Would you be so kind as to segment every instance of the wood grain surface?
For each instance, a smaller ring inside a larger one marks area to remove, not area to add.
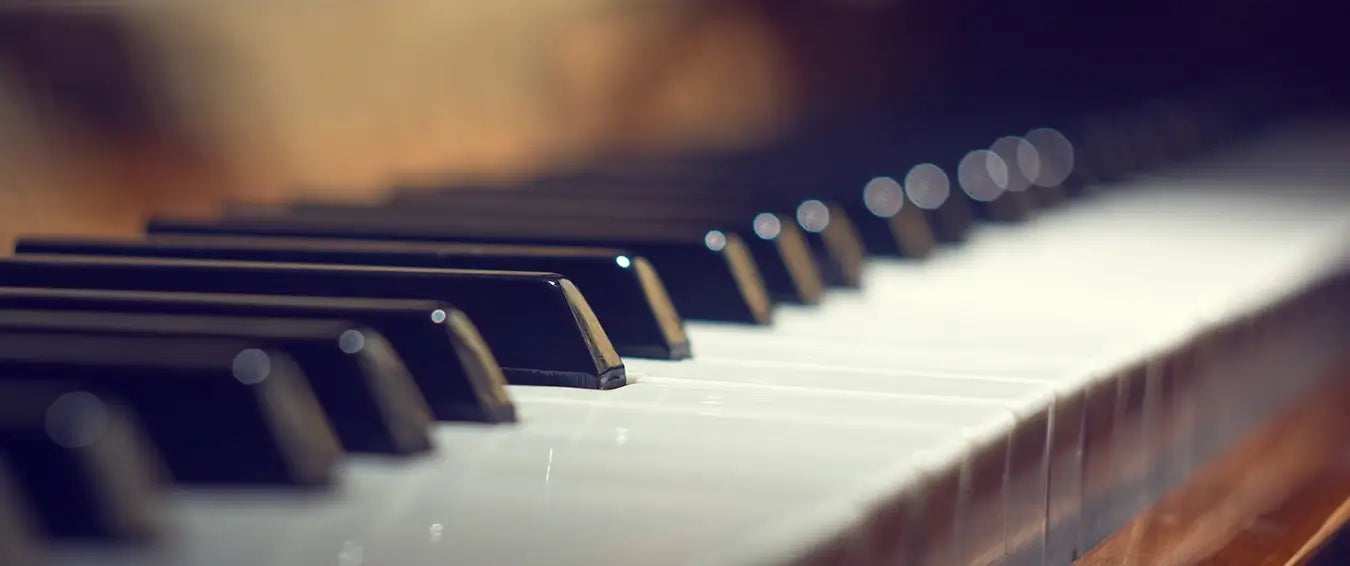
[[[1341,563],[1319,553],[1350,519],[1350,364],[1344,364],[1318,388],[1245,437],[1145,512],[1083,557],[1077,564],[1162,566],[1195,564],[1276,566],[1307,563],[1315,558],[1326,564]]]

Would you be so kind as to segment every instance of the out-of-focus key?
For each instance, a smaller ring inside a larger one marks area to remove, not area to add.
[[[245,237],[159,236],[149,240],[56,238],[26,238],[15,244],[16,253],[184,258],[409,267],[542,271],[562,274],[582,290],[621,356],[681,359],[689,356],[689,345],[683,331],[683,325],[655,270],[646,259],[620,250],[589,248],[344,240],[255,238]]]
[[[0,382],[26,381],[38,376],[56,376],[100,396],[116,398],[133,410],[176,481],[197,484],[323,485],[330,482],[332,466],[341,453],[337,439],[295,362],[283,353],[236,340],[66,336],[5,332],[0,333]]]
[[[613,235],[637,235],[679,233],[705,234],[710,230],[744,234],[744,241],[771,296],[776,300],[788,303],[817,304],[822,298],[824,288],[819,267],[815,262],[802,231],[789,215],[770,212],[748,214],[736,219],[686,219],[664,217],[657,209],[639,218],[615,218],[587,208],[569,214],[566,207],[560,206],[553,210],[523,211],[506,203],[490,204],[469,202],[459,206],[388,208],[341,204],[312,204],[299,207],[260,207],[235,209],[230,217],[279,216],[286,218],[304,218],[380,220],[393,224],[410,223],[455,226],[472,226],[485,221],[496,227],[527,226],[531,229],[545,227],[561,236],[575,231],[599,229]]]
[[[149,539],[159,531],[163,522],[159,490],[164,475],[157,454],[150,448],[134,418],[121,407],[74,384],[48,379],[35,379],[0,382],[0,451],[8,457],[12,470],[10,479],[22,493],[40,528],[49,536],[129,541]]]
[[[0,453],[0,564],[16,566],[35,566],[42,563],[42,553],[33,524],[36,520],[31,511],[31,505],[21,497],[17,486],[15,485],[10,467],[4,460],[4,455]]]
[[[571,226],[564,230],[538,223],[503,223],[493,219],[473,219],[454,224],[405,218],[388,219],[359,216],[351,218],[256,216],[205,220],[155,220],[146,229],[153,234],[219,234],[455,242],[597,246],[627,249],[650,260],[659,272],[680,314],[687,318],[767,325],[772,315],[772,304],[755,262],[742,239],[734,233],[717,230],[619,234],[613,233],[600,223],[588,226]]]
[[[842,208],[835,204],[813,199],[791,204],[731,191],[708,193],[689,190],[682,186],[663,190],[659,187],[644,186],[640,189],[623,189],[599,185],[581,185],[561,187],[502,189],[405,190],[395,194],[391,201],[378,206],[393,211],[442,212],[450,217],[477,212],[503,216],[542,218],[566,217],[601,222],[644,223],[676,223],[741,232],[748,228],[755,233],[755,221],[762,213],[775,215],[792,229],[794,223],[815,258],[825,282],[839,286],[857,286],[860,277],[863,259],[857,234]],[[332,209],[333,205],[301,203],[286,208],[302,215],[305,211]],[[766,261],[761,261],[761,271],[767,271]],[[785,242],[773,242],[781,247]]]
[[[612,389],[625,383],[622,363],[585,299],[572,283],[560,275],[544,273],[218,261],[34,255],[0,261],[0,279],[11,285],[134,290],[222,292],[249,294],[284,294],[318,296],[432,299],[454,303],[473,319],[512,383]]]
[[[428,430],[431,420],[426,404],[396,353],[378,331],[346,321],[151,314],[106,313],[71,311],[54,318],[49,311],[0,310],[0,330],[28,333],[68,335],[232,338],[250,341],[287,352],[298,363],[345,449],[352,452],[411,453],[430,449]]]
[[[515,413],[500,367],[474,326],[464,314],[445,303],[431,300],[311,297],[206,293],[44,288],[0,287],[0,308],[123,313],[148,313],[286,318],[317,318],[355,321],[375,329],[386,338],[407,367],[437,419],[494,422],[515,421]]]

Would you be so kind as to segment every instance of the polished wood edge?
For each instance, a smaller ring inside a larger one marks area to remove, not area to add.
[[[1335,511],[1331,514],[1308,542],[1303,545],[1286,564],[1305,564],[1315,557],[1332,559],[1331,555],[1326,557],[1324,552],[1335,537],[1343,532],[1345,527],[1350,520],[1350,497],[1347,497]]]
[[[1279,565],[1305,563],[1350,520],[1350,410],[1350,360],[1345,360],[1317,386],[1251,432],[1162,498],[1159,502],[1092,549],[1077,564],[1088,565],[1245,564]]]

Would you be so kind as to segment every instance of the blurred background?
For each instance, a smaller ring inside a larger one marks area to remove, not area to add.
[[[992,141],[1006,123],[1012,132],[1047,123],[1073,130],[1088,116],[1159,110],[1138,104],[1204,90],[1269,99],[1283,106],[1319,106],[1341,102],[1346,92],[1344,23],[1333,2],[1282,2],[1277,0],[952,2],[937,0],[403,0],[384,2],[346,0],[130,1],[5,3],[0,8],[0,237],[6,244],[18,233],[135,233],[151,213],[207,214],[227,199],[268,202],[310,197],[357,200],[378,198],[392,184],[480,178],[517,178],[622,156],[732,153],[792,146],[799,155],[903,172],[914,163],[955,159],[971,135]],[[1130,135],[1089,122],[1082,132]],[[855,160],[861,148],[885,148]],[[1204,123],[1178,124],[1203,134]],[[1101,144],[1118,158],[1122,145]]]

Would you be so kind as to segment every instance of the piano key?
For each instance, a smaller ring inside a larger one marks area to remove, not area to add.
[[[30,511],[31,507],[15,485],[10,467],[4,460],[5,456],[0,453],[0,563],[15,566],[36,566],[45,562],[35,527],[36,520]]]
[[[963,549],[931,548],[944,540],[966,540],[989,524],[952,467],[970,455],[971,442],[937,441],[942,432],[914,422],[879,397],[841,415],[842,399],[831,393],[818,413],[793,402],[774,412],[772,388],[733,398],[733,408],[718,413],[720,398],[682,396],[665,407],[633,395],[650,385],[683,386],[649,367],[690,368],[682,379],[771,380],[780,362],[799,386],[823,369],[815,388],[890,386],[902,395],[915,371],[926,388],[947,379],[967,380],[974,392],[1039,378],[1056,393],[1053,423],[1047,487],[1047,553],[1018,563],[1068,563],[1076,553],[1077,514],[1057,504],[1080,490],[1084,460],[1124,450],[1138,417],[1098,402],[1084,407],[1081,394],[1090,386],[1129,378],[1116,371],[1153,356],[1158,342],[1181,347],[1185,341],[1323,275],[1322,270],[1342,259],[1347,202],[1339,190],[1295,197],[1216,192],[1189,198],[1166,186],[1109,195],[1021,227],[979,227],[967,245],[921,266],[885,261],[868,271],[863,294],[828,301],[813,311],[786,306],[771,330],[690,323],[690,338],[702,344],[743,332],[757,359],[739,360],[727,354],[677,362],[632,360],[635,384],[615,391],[599,392],[512,387],[527,418],[514,428],[440,427],[436,456],[399,469],[353,461],[344,496],[304,508],[277,498],[206,497],[188,492],[176,501],[188,528],[174,554],[147,561],[143,555],[107,556],[100,564],[234,564],[243,557],[260,564],[330,560],[335,552],[349,560],[434,564],[448,560],[582,564],[630,559],[651,563],[797,563],[820,553],[846,563],[924,563],[925,558],[963,557]],[[1203,361],[1233,360],[1216,374],[1246,384],[1244,351],[1216,348]],[[624,526],[623,536],[579,539],[573,530],[557,529],[559,521]],[[1081,426],[1089,412],[1112,415],[1106,437],[1084,445]],[[811,366],[794,353],[813,341],[820,352],[858,341],[858,345]],[[1346,339],[1343,319],[1293,341],[1324,333],[1326,341]],[[1303,356],[1275,350],[1254,354],[1281,363]],[[927,504],[929,493],[951,495],[958,505]],[[1058,411],[1071,393],[1079,397],[1078,411]],[[929,432],[931,445],[895,431]],[[781,332],[783,361],[767,346]],[[732,370],[737,364],[763,366],[760,374]],[[1204,387],[1222,391],[1224,379],[1205,379]],[[863,346],[900,355],[867,354]],[[833,365],[853,358],[858,367]]]
[[[337,204],[311,204],[297,207],[235,207],[226,217],[231,218],[271,217],[315,219],[330,221],[377,221],[393,226],[414,225],[468,228],[487,223],[493,231],[521,225],[531,232],[546,229],[553,234],[564,235],[580,230],[584,233],[599,228],[603,236],[628,235],[639,237],[650,234],[685,234],[706,235],[710,230],[743,233],[745,246],[754,260],[767,290],[775,300],[793,303],[814,304],[820,302],[824,289],[820,271],[807,245],[802,231],[789,216],[766,212],[747,216],[742,222],[668,219],[657,215],[629,219],[615,218],[596,212],[591,216],[569,216],[562,213],[533,215],[503,206],[496,208],[472,204],[461,206],[392,208]],[[631,247],[625,239],[604,243]],[[561,243],[591,245],[595,243],[569,240]]]
[[[770,202],[791,198],[794,206],[799,202],[822,201],[846,214],[871,253],[883,256],[922,258],[931,253],[934,239],[929,220],[921,216],[908,204],[917,202],[901,185],[898,177],[874,174],[878,171],[891,168],[889,157],[885,167],[847,167],[820,175],[821,171],[793,171],[793,158],[773,166],[773,173],[764,178],[765,172],[739,176],[734,174],[723,182],[719,191],[743,193]],[[817,155],[809,158],[817,163],[826,158]],[[929,203],[929,207],[939,206],[941,199]]]
[[[0,310],[0,331],[65,335],[229,338],[253,342],[288,353],[299,366],[345,450],[354,452],[409,453],[424,451],[430,447],[427,430],[431,422],[429,410],[396,353],[380,333],[347,321],[121,313],[67,311],[54,318],[49,311]]]
[[[314,297],[77,289],[0,287],[0,308],[131,313],[150,313],[277,318],[317,318],[355,321],[370,326],[383,335],[404,362],[436,419],[493,422],[515,421],[515,410],[505,389],[505,379],[494,357],[466,315],[442,302],[425,300]]]
[[[823,274],[824,281],[827,285],[855,289],[860,286],[862,275],[868,256],[868,251],[860,234],[848,211],[837,202],[808,199],[796,205],[797,224],[802,227]]]
[[[850,181],[820,191],[820,199],[837,203],[854,223],[868,250],[876,255],[920,259],[930,256],[938,237],[932,219],[926,216],[898,177],[864,175],[859,177],[850,175]],[[938,207],[942,201],[937,200],[929,207]]]
[[[924,210],[923,215],[929,226],[935,239],[939,242],[948,243],[960,243],[967,240],[974,224],[974,214],[973,208],[968,199],[957,197],[947,199],[936,207]]]
[[[603,227],[573,227],[563,233],[542,225],[504,225],[494,222],[476,222],[471,225],[454,225],[370,218],[286,218],[260,215],[209,220],[161,219],[148,222],[147,231],[152,234],[194,234],[280,236],[417,241],[597,246],[627,249],[650,260],[660,274],[679,313],[686,318],[757,324],[768,324],[772,315],[772,303],[743,240],[734,233],[719,231],[624,235],[606,234]]]
[[[649,187],[637,190],[586,184],[577,186],[528,188],[476,187],[441,189],[403,188],[378,208],[392,211],[443,211],[447,214],[476,212],[525,218],[582,218],[598,221],[694,223],[703,227],[739,231],[748,227],[754,232],[754,217],[763,212],[778,212],[780,222],[795,216],[795,224],[808,245],[826,283],[837,286],[856,287],[865,257],[859,237],[843,208],[836,203],[811,199],[766,209],[764,199],[731,191],[695,194],[683,187],[672,187],[670,191]],[[335,209],[335,204],[295,203],[285,208],[300,214]],[[765,262],[761,262],[761,271],[765,271]]]
[[[51,238],[21,238],[15,245],[16,254],[105,255],[135,257],[156,257],[408,267],[546,271],[562,274],[587,294],[588,301],[621,356],[650,357],[678,359],[689,356],[689,345],[683,333],[682,323],[652,265],[644,258],[618,250],[580,248],[507,246],[480,244],[451,244],[378,241],[225,237],[159,236],[147,240]]]
[[[442,300],[459,306],[473,320],[503,368],[509,382],[595,388],[619,387],[624,383],[622,362],[584,298],[571,282],[559,275],[547,273],[378,267],[193,260],[27,255],[0,261],[0,276],[8,285],[127,290],[175,291]]]
[[[1027,132],[1021,138],[1030,144],[1036,155],[1036,166],[1033,174],[1029,179],[1031,183],[1029,190],[1038,206],[1045,207],[1057,205],[1072,196],[1069,180],[1075,168],[1075,152],[1073,143],[1058,130],[1047,127],[1038,127]]]
[[[700,357],[696,364],[631,363],[630,368],[640,383],[652,379],[649,375],[680,376],[684,379],[715,380],[767,388],[786,385],[791,388],[865,388],[872,396],[904,392],[932,397],[978,397],[1011,400],[1057,389],[1055,400],[1015,404],[1023,418],[1019,427],[1033,427],[1016,435],[1020,446],[1045,446],[1046,422],[1059,415],[1060,422],[1066,422],[1067,415],[1081,413],[1081,402],[1068,385],[1089,372],[1085,367],[1092,358],[1043,361],[1032,357],[987,352],[981,358],[954,352],[941,352],[920,356],[893,356],[872,361],[856,360],[850,366],[828,360],[812,364],[792,361],[790,353],[809,347],[769,336],[744,336],[727,347],[748,352],[738,359]],[[1038,485],[1036,470],[1043,470],[1039,456],[1019,465],[1020,473],[1010,474],[1019,495],[1009,495],[1010,509],[1018,509],[1008,524],[1022,532],[1019,541],[1034,540],[1044,528],[1026,517],[1045,516],[1047,495]],[[1057,513],[1077,513],[1077,492],[1071,488],[1069,477],[1060,472],[1061,479],[1048,496]],[[1070,446],[1075,454],[1078,429],[1061,425],[1049,439],[1060,451]],[[694,328],[700,343],[730,339],[721,329]],[[836,350],[848,342],[824,337],[812,338],[816,353]],[[1023,551],[1035,553],[1041,546],[1027,544]],[[999,527],[986,525],[981,532],[996,532]],[[959,363],[974,359],[981,363],[964,366]],[[1062,464],[1076,471],[1074,460]],[[966,542],[957,546],[970,549],[975,545]],[[703,330],[714,330],[710,335],[701,335]]]
[[[976,211],[985,219],[998,222],[1017,222],[1027,219],[1030,213],[1030,200],[1020,191],[1007,190],[1011,172],[1003,159],[994,151],[986,149],[979,149],[967,153],[960,161],[957,167],[956,182],[964,193],[972,202]]]
[[[847,248],[861,244],[864,237],[870,252],[883,255],[920,251],[919,240],[907,239],[916,231],[892,223],[893,211],[874,215],[876,201],[868,202],[868,194],[862,189],[843,191],[829,185],[808,187],[789,175],[782,179],[763,178],[754,174],[733,173],[724,167],[700,167],[676,166],[654,174],[650,163],[610,163],[598,169],[593,168],[583,173],[535,180],[530,187],[479,186],[429,187],[403,187],[395,192],[392,202],[409,204],[428,201],[445,201],[467,192],[475,194],[496,194],[529,190],[531,195],[581,195],[592,198],[618,197],[646,205],[656,202],[661,209],[670,203],[694,207],[724,209],[751,216],[766,211],[793,213],[806,203],[822,202],[831,210],[829,220],[841,219],[844,223],[826,222],[818,240],[808,228],[808,237],[814,249],[831,250],[821,260],[827,266],[826,257],[847,259],[851,253]],[[829,241],[839,239],[845,247],[835,249]],[[857,283],[846,279],[843,284],[851,286]]]
[[[331,467],[341,452],[336,438],[295,362],[280,352],[261,349],[249,343],[229,340],[63,336],[0,332],[0,380],[7,382],[53,375],[100,395],[107,395],[123,401],[135,414],[161,455],[175,481],[206,484],[325,485],[331,481]]]
[[[849,212],[856,217],[865,218],[871,221],[858,224],[868,248],[877,254],[913,258],[924,258],[932,253],[935,243],[935,236],[928,220],[911,196],[906,196],[906,187],[895,179],[887,176],[871,178],[863,185],[859,198],[844,201]],[[948,194],[946,185],[933,182],[921,185],[919,177],[912,173],[913,179],[907,178],[905,182],[912,186],[911,192],[923,189],[930,190],[924,195],[932,199],[928,206],[937,206]],[[946,183],[944,174],[939,180]]]
[[[176,549],[194,553],[166,556],[163,560],[216,565],[226,556],[271,564],[298,548],[318,555],[334,545],[362,553],[367,560],[390,556],[417,563],[443,559],[447,552],[467,561],[527,562],[539,557],[575,563],[609,547],[611,553],[646,544],[676,551],[657,534],[663,524],[682,524],[681,535],[726,538],[764,509],[783,509],[785,501],[808,494],[820,494],[915,450],[964,443],[962,431],[908,421],[884,399],[840,412],[837,404],[803,415],[796,404],[762,410],[737,403],[726,408],[661,401],[664,392],[625,388],[599,395],[577,390],[581,395],[558,394],[542,388],[511,386],[528,410],[521,426],[501,434],[482,428],[441,427],[439,442],[455,448],[397,469],[354,460],[348,471],[343,505],[320,504],[330,513],[323,527],[295,521],[304,515],[299,506],[259,497],[208,498],[184,493],[177,508],[186,524],[227,524],[240,520],[257,544],[230,552],[207,539],[194,537]],[[537,530],[533,527],[558,521],[543,504],[568,506],[571,520],[590,522],[613,516],[608,509],[623,501],[639,522],[625,526],[625,537],[606,537],[604,546],[560,544],[575,535],[552,529]],[[933,407],[923,411],[939,422],[961,422],[962,418],[986,419],[988,413],[967,409],[945,412]],[[500,529],[511,523],[540,534],[527,546]],[[375,538],[371,517],[388,517],[394,524],[423,527],[395,529]],[[760,465],[786,457],[786,463],[772,476],[756,472]],[[471,518],[448,510],[466,504],[484,510]],[[401,491],[415,498],[388,491],[390,479],[402,476]],[[889,450],[856,450],[873,442],[883,443]],[[604,472],[618,468],[626,471],[617,477]],[[466,481],[479,486],[465,491]],[[904,406],[932,407],[919,402]]]
[[[144,542],[156,536],[164,526],[161,491],[164,475],[158,455],[149,446],[133,417],[120,407],[75,385],[49,379],[17,380],[0,384],[0,449],[12,464],[12,479],[32,508],[44,533],[51,537],[93,539],[123,542]]]

